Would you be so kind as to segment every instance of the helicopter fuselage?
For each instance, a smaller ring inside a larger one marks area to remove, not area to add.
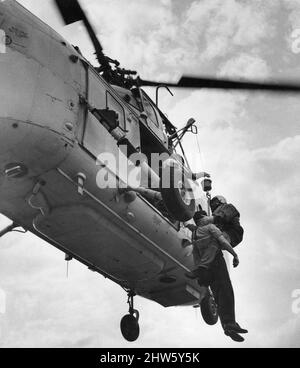
[[[142,102],[137,101],[131,92],[108,84],[84,58],[79,51],[69,44],[53,30],[13,0],[8,0],[0,3],[0,27],[5,33],[6,52],[0,55],[0,212],[12,220],[62,251],[125,288],[165,306],[190,305],[198,303],[202,291],[195,281],[187,280],[183,274],[193,268],[193,260],[188,250],[182,248],[182,239],[190,239],[191,233],[179,223],[170,220],[143,196],[135,192],[120,191],[119,187],[100,188],[97,179],[100,170],[106,171],[107,175],[117,178],[116,183],[127,180],[112,167],[98,158],[103,153],[128,160],[119,144],[124,141],[133,152],[150,153],[149,141],[158,153],[168,152],[168,140],[163,126],[163,122],[151,100],[141,91]],[[105,114],[105,110],[117,114],[117,126],[102,123],[96,113]],[[141,114],[138,103],[142,103],[145,114]]]

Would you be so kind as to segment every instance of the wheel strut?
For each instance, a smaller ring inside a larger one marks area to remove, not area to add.
[[[127,303],[129,304],[129,314],[135,317],[138,323],[139,317],[139,312],[135,309],[134,308],[134,297],[137,295],[132,291],[128,291],[128,299]]]
[[[12,222],[12,224],[8,226],[4,229],[0,231],[0,238],[7,234],[7,233],[16,231],[17,232],[24,233],[28,232],[24,229],[23,231],[19,230],[14,230],[20,227],[20,225],[18,225],[18,224],[14,222],[13,224]]]
[[[137,295],[131,290],[127,292],[128,296],[128,300],[127,302],[129,305],[129,314],[123,317],[120,324],[121,330],[123,336],[127,341],[132,342],[136,341],[138,338],[140,333],[140,329],[138,321],[139,321],[139,313],[138,311],[134,309],[134,296],[136,296]]]

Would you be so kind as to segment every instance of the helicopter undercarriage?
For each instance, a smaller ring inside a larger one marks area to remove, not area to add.
[[[0,235],[16,229],[20,226],[33,233],[75,259],[87,265],[89,269],[97,272],[117,283],[128,293],[129,313],[121,320],[121,332],[128,341],[135,341],[139,334],[139,314],[134,308],[133,299],[136,294],[155,301],[165,306],[186,305],[196,305],[202,297],[196,284],[185,279],[184,272],[188,272],[192,266],[192,260],[187,257],[184,265],[180,260],[185,251],[180,247],[181,240],[178,236],[178,227],[167,219],[137,192],[133,202],[128,201],[126,194],[117,190],[102,191],[98,189],[94,181],[92,186],[86,181],[82,188],[79,184],[77,170],[71,169],[71,166],[95,167],[90,156],[86,154],[84,162],[76,162],[82,155],[82,148],[75,145],[59,168],[53,169],[38,175],[31,175],[31,168],[18,165],[18,158],[13,154],[5,158],[1,178],[1,192],[6,194],[1,196],[1,212],[15,222],[5,230]],[[19,128],[25,130],[27,124],[19,122]],[[29,149],[24,149],[32,152],[32,159],[35,154],[34,145]],[[149,217],[149,223],[142,223]],[[35,127],[36,131],[44,129]]]
[[[15,115],[0,118],[1,133],[0,152],[1,161],[0,180],[0,211],[15,223],[4,231],[16,230],[15,226],[19,225],[87,266],[91,270],[98,272],[132,293],[154,301],[164,306],[196,305],[202,296],[195,282],[186,280],[183,273],[190,271],[193,265],[192,258],[185,258],[185,251],[181,246],[181,241],[189,236],[178,221],[174,223],[146,197],[145,193],[130,193],[114,189],[99,189],[96,179],[99,168],[96,163],[96,157],[87,150],[94,147],[86,142],[80,144],[74,140],[74,132],[68,129],[69,124],[62,127],[58,123],[65,120],[48,117],[49,121],[32,121],[20,116],[27,116],[24,110]],[[96,121],[99,128],[99,137],[96,148],[107,147],[117,156],[118,148],[114,137]],[[133,307],[133,296],[130,300],[129,316],[123,320],[122,329],[131,330],[134,337],[138,335],[138,316]],[[44,101],[45,109],[51,110],[57,101],[46,96]],[[14,54],[11,60],[28,63],[22,56]],[[10,104],[13,112],[16,102],[11,97],[5,102]],[[76,115],[72,112],[73,126],[78,124]],[[39,104],[33,111],[40,114]],[[9,86],[9,73],[5,74]],[[27,88],[24,80],[22,88]]]
[[[175,221],[161,204],[149,199],[150,192],[121,191],[119,187],[100,189],[96,180],[99,169],[98,155],[102,152],[110,153],[117,157],[119,153],[119,140],[125,137],[134,149],[140,148],[146,154],[150,154],[156,141],[158,153],[168,149],[168,140],[163,126],[169,126],[169,134],[176,134],[176,129],[159,114],[157,109],[146,95],[141,95],[159,117],[156,127],[143,111],[130,107],[117,91],[70,45],[47,26],[36,22],[36,18],[26,12],[12,1],[0,5],[6,17],[5,30],[9,33],[15,22],[34,39],[40,41],[30,43],[23,39],[25,45],[13,44],[8,49],[0,69],[2,87],[5,92],[0,100],[0,212],[13,221],[12,225],[0,232],[0,237],[10,231],[18,231],[19,226],[37,236],[67,254],[67,260],[75,259],[107,278],[120,285],[128,294],[129,314],[121,320],[121,329],[125,338],[133,342],[139,335],[139,314],[134,308],[133,301],[135,294],[156,302],[165,307],[198,305],[204,296],[195,281],[186,279],[184,274],[193,268],[193,260],[182,247],[182,241],[190,238],[190,234],[182,225],[180,217]],[[121,135],[112,133],[111,126],[103,121],[104,110],[123,118],[124,128]],[[173,192],[166,197],[173,206]],[[127,101],[129,91],[125,89]],[[117,177],[117,172],[109,172]]]

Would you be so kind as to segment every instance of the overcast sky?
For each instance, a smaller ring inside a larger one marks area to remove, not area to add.
[[[240,210],[242,223],[245,229],[245,241],[237,248],[241,263],[239,268],[231,271],[236,297],[237,320],[250,330],[243,347],[300,347],[300,315],[292,312],[292,293],[300,287],[300,229],[299,225],[300,213],[300,159],[300,96],[197,91],[174,91],[175,98],[161,91],[161,106],[176,126],[182,127],[191,116],[199,122],[199,138],[202,155],[198,152],[196,137],[190,136],[186,141],[187,150],[194,169],[204,169],[212,174],[214,182],[214,194],[223,194]],[[82,4],[88,11],[108,55],[119,59],[123,66],[137,70],[144,78],[176,80],[183,74],[254,78],[263,80],[285,78],[300,81],[300,56],[297,52],[297,31],[300,27],[300,1],[284,0],[183,0],[81,0]],[[122,339],[119,329],[120,318],[127,312],[126,296],[122,289],[76,262],[71,263],[68,280],[62,253],[31,235],[10,234],[0,240],[0,288],[6,293],[6,314],[0,307],[0,347],[233,347],[238,346],[223,335],[220,325],[209,327],[202,320],[198,311],[191,308],[176,308],[164,309],[155,303],[136,297],[136,306],[141,312],[141,336],[137,343],[129,344]],[[61,33],[74,45],[79,45],[87,57],[93,60],[93,51],[81,25],[77,24],[64,28],[51,0],[22,0],[21,3]],[[3,227],[10,221],[2,217],[0,222]]]

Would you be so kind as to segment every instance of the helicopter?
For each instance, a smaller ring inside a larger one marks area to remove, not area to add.
[[[78,0],[54,0],[66,25],[79,21],[83,22],[94,47],[98,65],[94,66],[84,57],[78,46],[73,46],[47,25],[14,0],[0,1],[1,28],[4,32],[5,54],[1,54],[0,73],[1,80],[0,95],[0,213],[12,220],[12,224],[0,232],[0,237],[11,231],[28,231],[62,251],[67,262],[74,259],[123,288],[128,297],[129,311],[121,320],[121,333],[130,342],[136,341],[140,334],[139,313],[134,307],[134,297],[138,295],[166,307],[177,306],[200,306],[205,322],[212,325],[218,322],[217,308],[212,294],[201,288],[195,280],[187,279],[185,274],[193,269],[193,260],[189,251],[183,247],[184,242],[191,240],[192,234],[184,225],[189,222],[200,207],[210,212],[209,202],[212,180],[203,176],[201,184],[196,180],[187,160],[182,141],[187,132],[198,134],[195,119],[190,119],[184,128],[178,130],[158,107],[158,93],[160,88],[199,88],[233,90],[284,92],[300,92],[300,86],[290,83],[248,81],[185,76],[177,83],[142,79],[137,72],[122,68],[118,61],[106,56],[94,29]],[[156,102],[148,96],[143,87],[156,87]],[[159,156],[156,165],[152,165],[153,155]]]

